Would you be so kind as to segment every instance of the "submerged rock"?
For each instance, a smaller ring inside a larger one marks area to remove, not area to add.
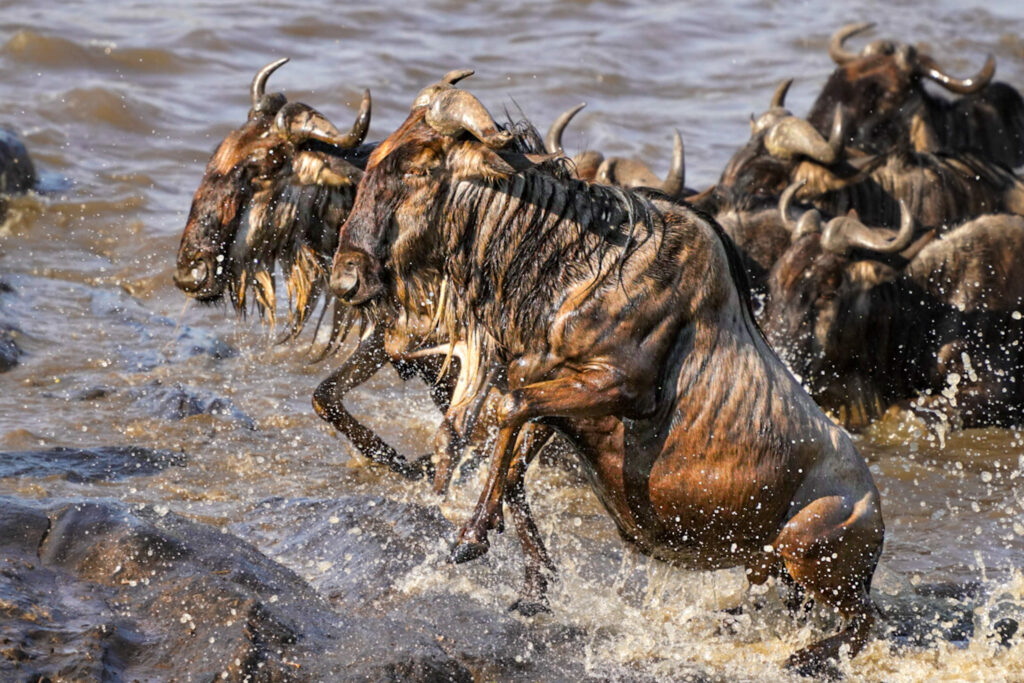
[[[221,530],[149,508],[133,509],[110,503],[63,503],[44,506],[10,498],[0,502],[0,677],[6,680],[208,680],[310,681],[346,679],[471,681],[468,671],[439,647],[432,636],[379,617],[336,613],[304,580],[240,539]]]
[[[75,482],[114,481],[133,476],[142,476],[154,474],[172,466],[185,466],[186,458],[183,453],[132,446],[102,446],[91,448],[78,448],[58,447],[49,449],[5,452],[0,453],[0,477],[44,477],[57,476]]]
[[[21,355],[21,350],[15,340],[15,336],[18,330],[12,326],[0,322],[0,372],[5,372],[16,366]]]
[[[21,332],[15,325],[3,319],[2,311],[0,313],[0,372],[5,372],[16,366],[22,353],[20,348],[16,342],[16,336]],[[0,279],[0,295],[14,293],[13,288],[6,282]]]
[[[249,429],[257,429],[255,420],[237,408],[231,400],[214,394],[208,391],[180,384],[165,385],[158,379],[144,386],[131,389],[128,393],[147,414],[153,417],[172,420],[180,420],[196,415],[206,414],[231,420],[239,423]]]

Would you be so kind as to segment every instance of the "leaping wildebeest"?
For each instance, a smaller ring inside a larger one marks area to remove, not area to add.
[[[533,421],[556,428],[574,445],[593,488],[625,539],[645,553],[679,566],[706,569],[743,565],[754,583],[785,574],[847,620],[841,631],[793,655],[788,663],[798,667],[824,666],[846,646],[853,655],[866,643],[874,616],[868,590],[884,537],[879,495],[866,464],[845,432],[824,415],[769,347],[754,322],[737,254],[715,223],[656,192],[625,190],[575,181],[548,161],[514,151],[514,131],[500,129],[477,98],[452,84],[467,72],[453,73],[419,93],[408,119],[371,154],[352,210],[341,230],[331,280],[333,292],[356,307],[394,294],[397,280],[415,276],[419,264],[440,264],[449,283],[444,304],[454,340],[481,340],[470,349],[504,369],[506,379],[489,387],[501,396],[495,413],[498,430],[485,489],[472,516],[462,528],[450,559],[468,561],[488,551],[488,531],[499,525],[506,482],[523,427]]]
[[[179,251],[175,282],[186,294],[202,301],[220,300],[226,289],[235,308],[244,313],[248,288],[252,289],[261,312],[272,317],[275,305],[275,262],[283,266],[293,314],[290,336],[297,336],[315,308],[326,281],[338,236],[338,228],[351,207],[355,185],[372,144],[360,146],[369,126],[370,104],[368,92],[350,133],[342,134],[320,114],[302,103],[288,103],[282,93],[265,93],[267,78],[287,60],[278,60],[258,71],[251,85],[252,104],[247,123],[228,135],[211,158],[195,196]],[[449,412],[463,369],[458,363],[445,365],[445,352],[431,351],[435,346],[447,350],[447,337],[435,334],[431,323],[439,296],[440,280],[415,290],[415,304],[399,309],[382,305],[360,333],[356,348],[314,391],[313,408],[347,438],[363,456],[413,480],[433,469],[429,457],[410,461],[349,413],[344,404],[345,395],[390,362],[403,380],[418,376],[429,386],[431,398],[446,416],[437,433],[435,450],[442,455],[434,469],[434,490],[442,494],[461,455],[467,433],[489,426],[477,419],[487,404],[487,395]],[[554,570],[527,507],[521,476],[516,476],[506,498],[527,558],[525,585],[514,607],[526,615],[546,608],[546,573]],[[355,319],[349,306],[336,307],[328,352],[337,345]],[[544,443],[545,433],[537,433],[524,450],[523,468]],[[324,302],[323,315],[333,300]]]

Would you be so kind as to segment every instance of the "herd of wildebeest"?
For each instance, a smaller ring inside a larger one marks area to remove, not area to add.
[[[842,630],[794,654],[787,663],[800,672],[828,671],[842,649],[853,656],[866,644],[875,617],[868,591],[885,536],[879,494],[867,466],[843,427],[859,430],[894,407],[914,412],[932,430],[1021,423],[1024,403],[1024,278],[1011,273],[1024,258],[1024,185],[1013,170],[1024,163],[1024,100],[1015,88],[995,80],[992,57],[970,78],[956,78],[910,44],[879,40],[851,52],[848,40],[872,26],[854,23],[833,34],[828,52],[837,65],[804,119],[784,106],[790,80],[781,83],[714,185],[697,193],[685,186],[682,139],[676,132],[670,173],[663,180],[638,160],[563,150],[563,132],[582,104],[557,117],[544,138],[529,121],[496,121],[476,97],[456,85],[473,72],[454,70],[416,95],[406,122],[380,142],[365,143],[371,110],[368,90],[350,131],[343,133],[312,107],[265,88],[285,58],[261,68],[252,82],[249,118],[218,145],[196,191],[177,257],[175,285],[199,302],[227,299],[240,314],[254,308],[273,323],[281,280],[287,291],[289,340],[316,321],[319,358],[331,358],[354,329],[359,343],[314,393],[313,408],[367,458],[411,479],[432,475],[435,492],[443,494],[465,453],[490,454],[484,487],[449,556],[462,563],[487,553],[489,531],[502,530],[507,507],[526,558],[526,581],[513,608],[528,616],[547,608],[546,587],[555,570],[527,506],[525,478],[529,465],[550,440],[568,446],[624,539],[641,552],[679,566],[701,569],[742,566],[753,584],[775,577],[791,589],[794,605],[810,597],[843,616]],[[407,460],[345,408],[345,395],[388,363],[405,379],[421,377],[443,416],[431,455]]]

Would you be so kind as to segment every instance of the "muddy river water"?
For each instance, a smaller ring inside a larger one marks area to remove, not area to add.
[[[748,116],[764,109],[778,80],[795,77],[788,104],[802,115],[832,67],[826,51],[829,34],[845,22],[875,20],[880,35],[924,44],[954,74],[972,73],[991,52],[1002,80],[1024,87],[1024,8],[1009,0],[979,4],[855,1],[842,3],[720,2],[424,2],[116,3],[86,0],[64,3],[5,3],[0,16],[0,123],[20,128],[51,192],[13,200],[0,233],[0,275],[13,291],[0,293],[0,321],[18,327],[21,364],[0,376],[0,450],[21,453],[56,447],[142,446],[174,454],[174,463],[131,477],[66,476],[57,461],[32,464],[11,455],[0,461],[0,494],[5,502],[103,501],[176,514],[245,540],[313,586],[340,621],[369,612],[438,643],[477,679],[788,680],[780,662],[831,624],[825,613],[794,621],[772,589],[748,591],[741,572],[691,573],[665,567],[627,551],[595,498],[573,473],[542,462],[529,474],[528,490],[536,518],[561,573],[552,588],[552,612],[527,620],[506,613],[521,575],[521,555],[511,533],[501,537],[484,560],[455,567],[443,563],[451,531],[425,484],[407,483],[367,464],[311,411],[310,393],[337,359],[311,366],[304,344],[274,346],[268,329],[216,307],[189,307],[171,282],[175,253],[194,189],[215,143],[246,117],[249,81],[257,68],[282,55],[293,59],[271,79],[271,87],[316,107],[345,128],[365,86],[375,98],[370,139],[381,139],[404,119],[415,92],[451,68],[476,68],[467,86],[494,111],[518,107],[540,127],[580,100],[589,104],[565,134],[569,152],[589,147],[648,159],[659,172],[667,170],[674,126],[686,138],[687,184],[701,189],[714,181],[730,155],[748,136]],[[1023,680],[1024,640],[1001,637],[1024,613],[1024,432],[1010,429],[969,430],[937,440],[905,416],[893,415],[855,438],[882,491],[888,538],[872,592],[885,618],[865,653],[842,667],[850,680]],[[389,368],[353,393],[350,405],[406,453],[425,453],[438,418],[421,383],[402,383]],[[187,679],[172,669],[133,670],[133,678]],[[358,631],[345,646],[355,652],[374,643],[375,633]],[[383,511],[342,515],[339,500]],[[360,519],[386,522],[388,533],[368,531]],[[458,518],[460,500],[444,507]],[[0,608],[15,599],[0,590]],[[406,515],[430,517],[421,527]]]

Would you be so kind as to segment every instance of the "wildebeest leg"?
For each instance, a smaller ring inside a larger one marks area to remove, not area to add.
[[[519,597],[509,608],[526,616],[532,616],[542,611],[549,611],[547,596],[548,575],[556,575],[556,570],[532,517],[526,497],[525,478],[529,465],[550,438],[552,431],[543,425],[531,424],[524,428],[516,456],[510,467],[509,484],[504,498],[511,512],[525,559],[525,582]]]
[[[514,447],[522,426],[530,419],[548,415],[564,417],[599,417],[635,407],[636,395],[627,389],[623,373],[614,368],[595,367],[569,376],[525,386],[509,392],[502,398],[497,411],[497,417],[500,428],[493,453],[486,484],[472,516],[462,528],[449,558],[454,563],[467,562],[480,556],[488,551],[487,532],[500,521],[501,507],[508,472],[514,453]]]
[[[347,357],[342,366],[321,383],[315,390],[312,403],[316,413],[346,436],[363,456],[374,462],[382,464],[405,477],[413,480],[421,478],[430,467],[429,458],[411,463],[372,431],[354,419],[343,405],[343,399],[350,390],[366,381],[390,360],[385,350],[383,332],[376,328],[361,339],[356,349]]]
[[[848,646],[850,657],[860,651],[866,643],[875,618],[868,590],[881,550],[883,532],[879,502],[875,493],[869,493],[859,500],[837,495],[818,498],[799,511],[783,528],[774,543],[774,550],[782,559],[788,573],[820,603],[833,608],[843,617],[846,623],[839,633],[816,642],[791,656],[786,665],[807,675],[829,670],[829,661],[837,659],[843,646]]]
[[[434,478],[434,492],[440,495],[448,488],[455,466],[462,460],[462,455],[471,440],[485,405],[493,401],[496,395],[491,389],[495,368],[490,368],[481,387],[466,403],[446,412],[443,421],[435,435],[435,444],[436,464]],[[458,382],[452,394],[464,397],[467,384],[470,380],[464,373],[459,376]]]

